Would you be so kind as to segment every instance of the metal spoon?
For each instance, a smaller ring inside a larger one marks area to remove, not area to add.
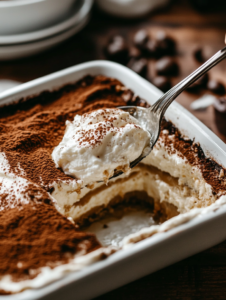
[[[138,120],[142,127],[149,132],[151,136],[150,141],[150,147],[144,149],[142,153],[137,159],[130,163],[130,167],[133,168],[151,152],[158,139],[160,132],[160,127],[162,119],[167,109],[177,96],[204,74],[213,67],[221,61],[226,57],[226,47],[214,54],[208,61],[207,61],[192,73],[167,92],[162,96],[149,108],[144,108],[135,106],[131,106],[119,107],[121,109],[130,113],[134,117]],[[109,179],[111,179],[120,175],[123,173],[121,170],[115,170],[114,175]]]

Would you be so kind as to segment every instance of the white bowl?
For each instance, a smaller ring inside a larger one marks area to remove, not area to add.
[[[151,11],[168,4],[169,0],[97,0],[97,2],[101,9],[105,11],[110,14],[120,17],[129,18],[133,18],[140,17],[150,12]]]
[[[77,0],[20,0],[12,0],[10,1],[0,1],[0,34],[8,35],[13,34],[21,33],[39,29],[49,25],[65,16],[70,10],[72,6]]]

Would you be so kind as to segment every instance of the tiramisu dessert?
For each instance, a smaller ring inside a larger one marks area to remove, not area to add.
[[[137,158],[148,145],[150,136],[132,116],[116,107],[128,105],[136,105],[147,106],[148,104],[117,80],[103,76],[88,76],[75,83],[51,92],[46,91],[38,95],[1,108],[0,115],[0,143],[1,147],[0,160],[0,291],[2,295],[21,292],[26,289],[38,288],[60,278],[68,272],[80,270],[85,267],[145,238],[170,229],[208,211],[217,209],[226,203],[226,189],[225,170],[211,158],[206,157],[200,145],[184,135],[169,121],[163,120],[160,137],[151,154],[136,167],[130,170],[130,162]],[[103,221],[106,232],[111,230],[106,221],[107,218],[123,219],[128,214],[134,215],[140,212],[148,214],[152,221],[145,223],[137,224],[136,231],[130,231],[130,223],[124,221],[122,231],[128,226],[128,234],[115,243],[110,239],[104,242],[94,234],[93,226]],[[110,180],[115,170],[122,170],[124,174]]]

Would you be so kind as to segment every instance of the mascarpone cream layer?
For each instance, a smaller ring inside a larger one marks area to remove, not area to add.
[[[82,115],[76,115],[73,122],[66,121],[66,130],[63,138],[59,145],[53,151],[52,156],[57,168],[61,168],[66,174],[81,180],[83,185],[91,184],[97,181],[102,181],[107,182],[109,178],[113,175],[115,169],[122,170],[127,174],[130,170],[130,163],[139,157],[145,148],[149,146],[150,136],[149,132],[143,129],[140,125],[138,121],[127,112],[119,109],[101,109]]]

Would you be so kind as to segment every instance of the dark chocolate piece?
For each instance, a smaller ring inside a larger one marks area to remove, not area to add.
[[[112,38],[107,46],[106,45],[105,53],[108,59],[125,64],[128,60],[128,48],[127,44],[125,40],[122,36],[117,35]]]
[[[142,29],[137,32],[136,33],[134,37],[134,44],[138,47],[142,49],[144,48],[146,44],[149,39],[148,31],[144,29]]]
[[[148,63],[146,59],[142,58],[138,59],[132,58],[128,64],[128,67],[135,72],[140,75],[144,77],[145,77],[147,73],[147,69]]]
[[[158,88],[164,92],[166,92],[171,88],[171,84],[170,80],[166,77],[162,76],[159,76],[155,77],[152,81],[152,83]]]
[[[212,92],[215,94],[220,95],[224,95],[226,91],[224,86],[221,82],[214,80],[210,80],[207,85],[207,88]]]
[[[175,60],[170,57],[164,57],[160,59],[156,62],[155,69],[156,67],[156,73],[159,75],[174,76],[178,75],[179,69],[178,65],[175,61]]]

